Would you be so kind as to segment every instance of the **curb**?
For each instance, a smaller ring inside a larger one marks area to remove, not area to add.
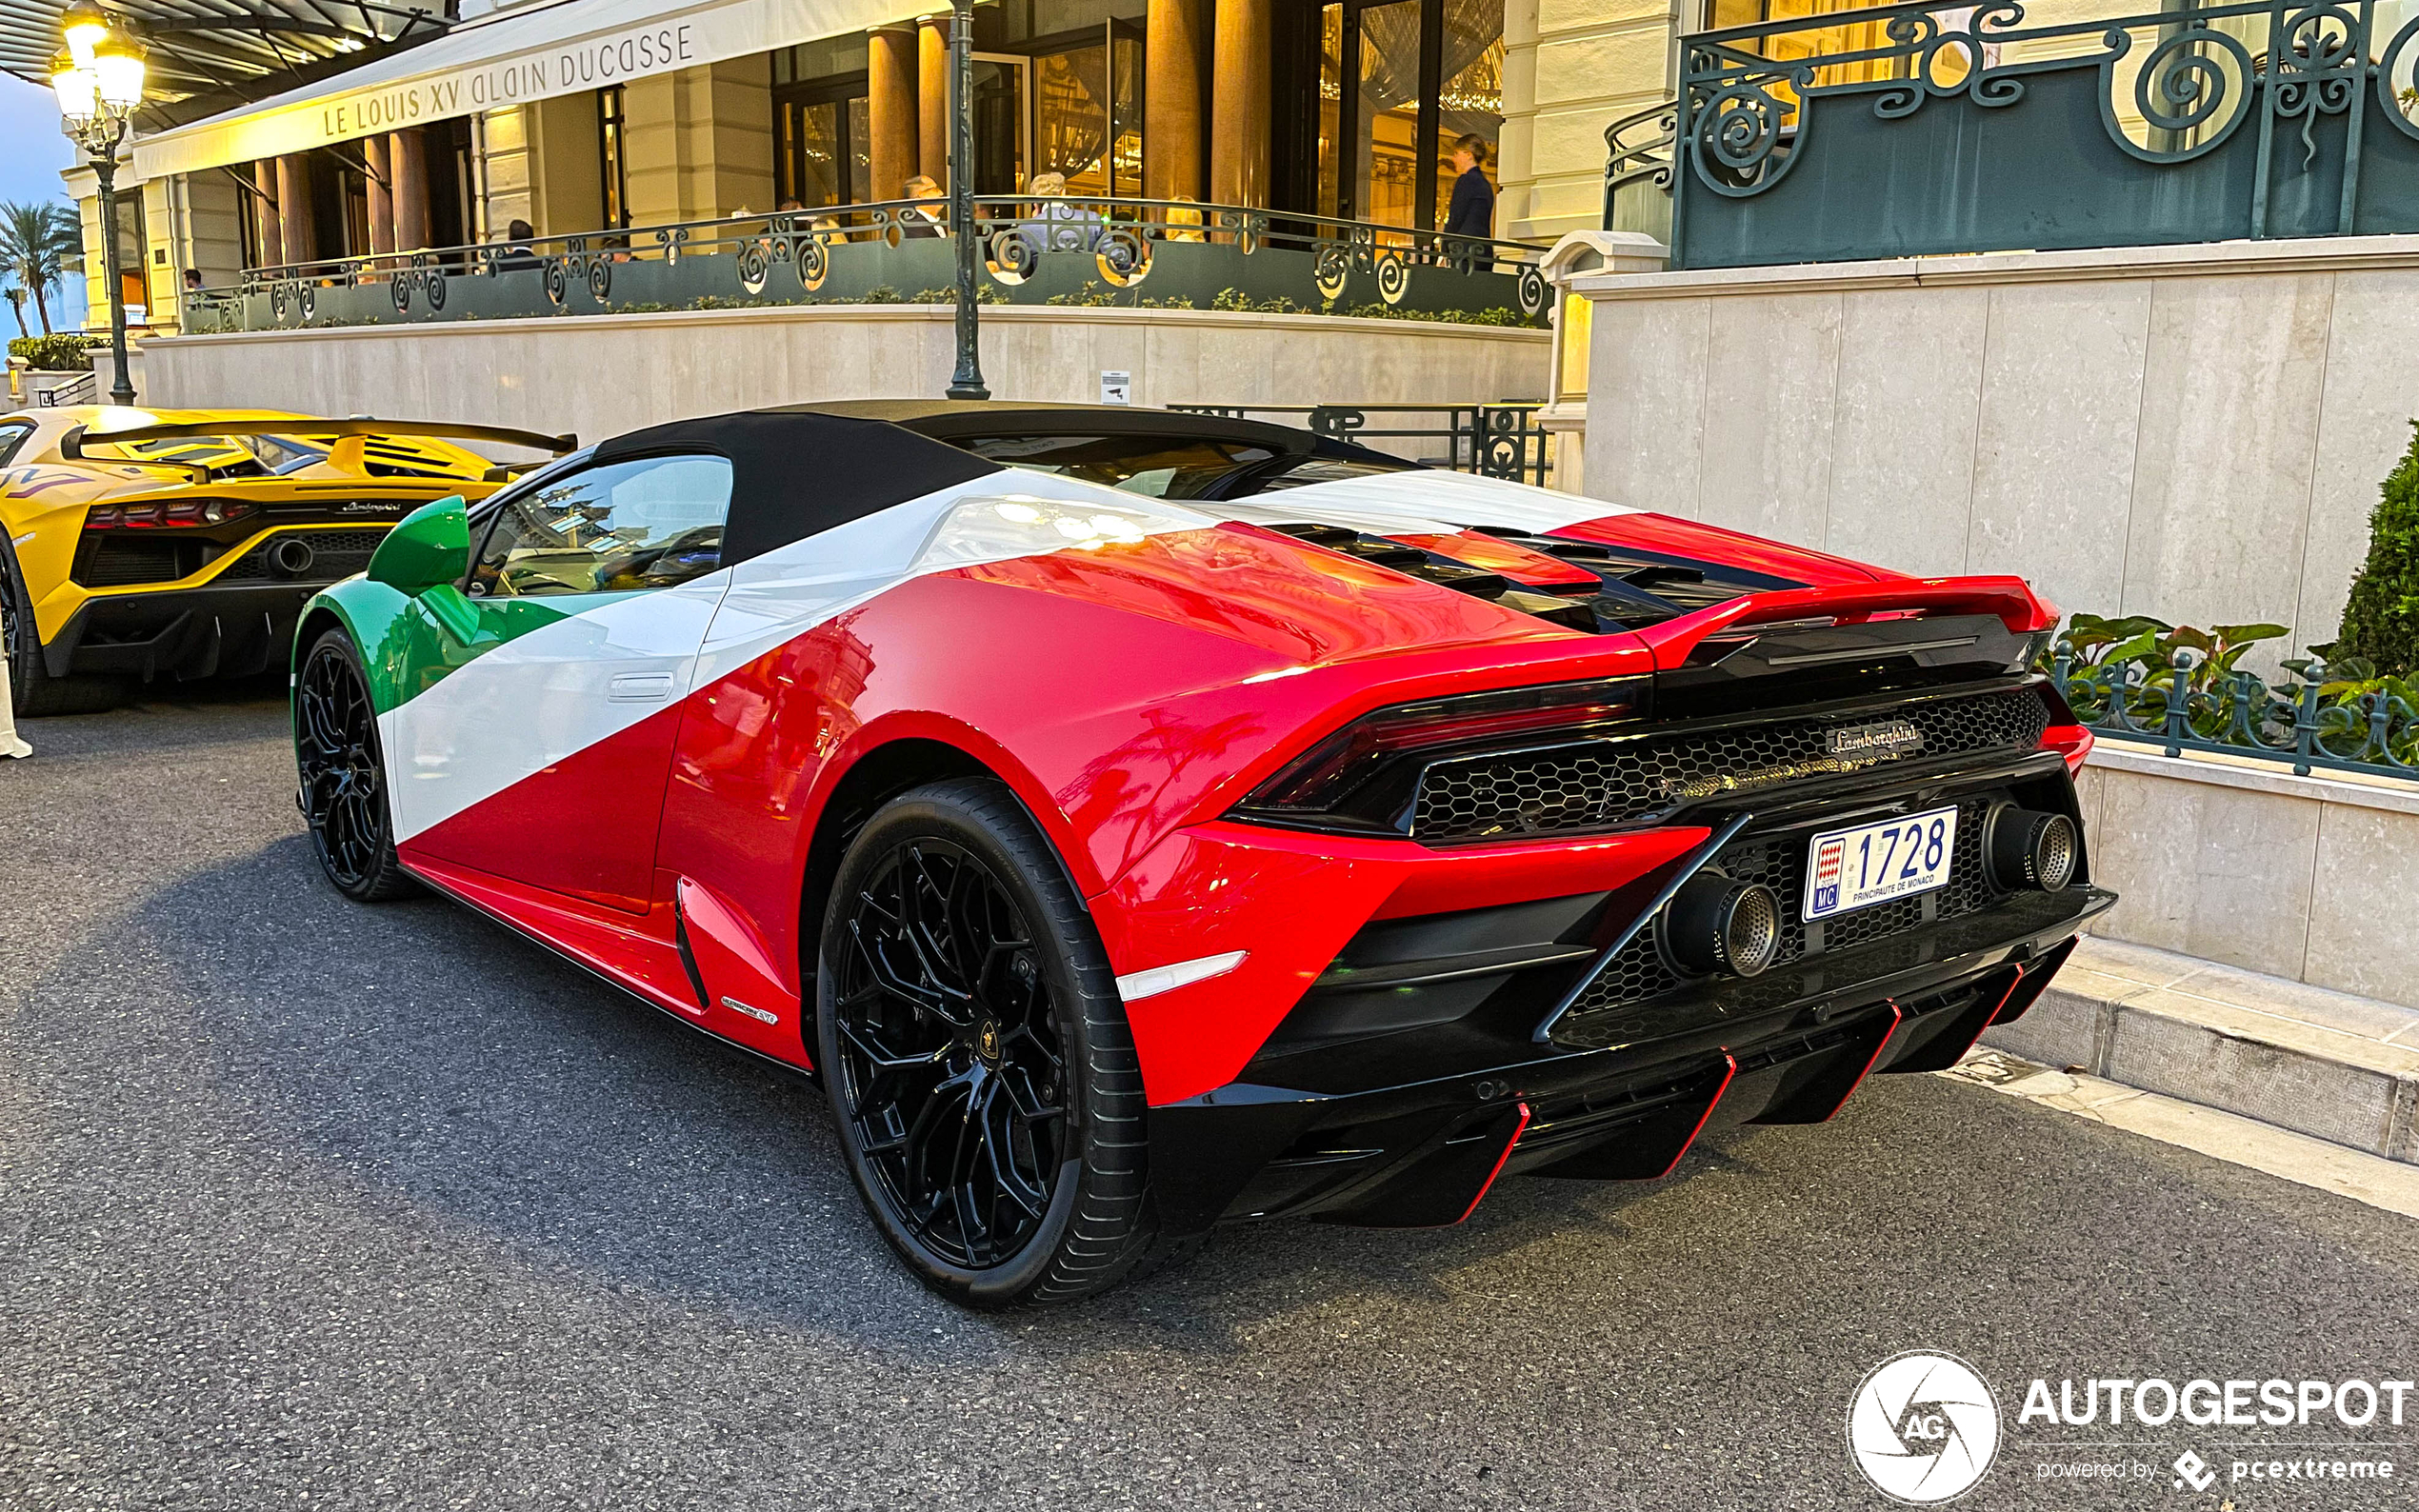
[[[2369,1154],[2419,1164],[2419,1012],[2171,954],[2087,937],[2070,962],[2021,1020],[1987,1030],[1981,1044],[2027,1060],[2252,1119]]]

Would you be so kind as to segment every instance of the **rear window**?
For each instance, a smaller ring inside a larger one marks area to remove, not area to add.
[[[975,438],[954,442],[965,449],[1004,466],[1068,476],[1150,497],[1178,499],[1199,497],[1237,470],[1269,462],[1279,454],[1266,448],[1190,437],[1137,435],[1050,435]]]

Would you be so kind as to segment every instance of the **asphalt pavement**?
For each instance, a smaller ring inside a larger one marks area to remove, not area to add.
[[[1223,1231],[1196,1262],[1073,1309],[978,1318],[933,1299],[894,1263],[861,1216],[814,1088],[722,1049],[478,917],[435,899],[359,908],[321,882],[293,807],[283,708],[270,690],[30,725],[35,758],[0,766],[0,1508],[540,1507],[1862,1508],[1886,1506],[1849,1463],[1843,1422],[1861,1378],[1900,1350],[1946,1349],[1971,1363],[1997,1396],[2006,1434],[1969,1507],[2419,1506],[2419,1423],[2343,1430],[2053,1428],[2017,1419],[2031,1378],[2409,1378],[2419,1371],[2419,1223],[1937,1076],[1877,1077],[1831,1125],[1728,1132],[1659,1184],[1508,1180],[1461,1228],[1402,1234],[1289,1223]],[[2351,1441],[2398,1464],[2392,1482],[2174,1486],[2167,1463],[2188,1446],[2224,1468],[2218,1437]],[[2044,1462],[2134,1458],[2156,1474],[2125,1482],[2042,1480]]]

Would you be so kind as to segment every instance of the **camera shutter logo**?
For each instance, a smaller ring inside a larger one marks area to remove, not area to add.
[[[1849,1458],[1874,1488],[1896,1502],[1918,1505],[1944,1502],[1963,1495],[1982,1481],[1995,1458],[2002,1424],[1995,1397],[1972,1366],[1956,1357],[1936,1352],[1909,1351],[1882,1363],[1859,1383],[1848,1414]]]

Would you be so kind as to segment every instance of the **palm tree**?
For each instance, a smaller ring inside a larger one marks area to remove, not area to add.
[[[24,308],[27,291],[11,283],[5,291],[22,336],[30,336],[24,319]]]
[[[0,269],[15,279],[22,290],[31,292],[45,335],[51,331],[47,307],[47,291],[82,254],[81,226],[71,209],[56,203],[0,203]]]

